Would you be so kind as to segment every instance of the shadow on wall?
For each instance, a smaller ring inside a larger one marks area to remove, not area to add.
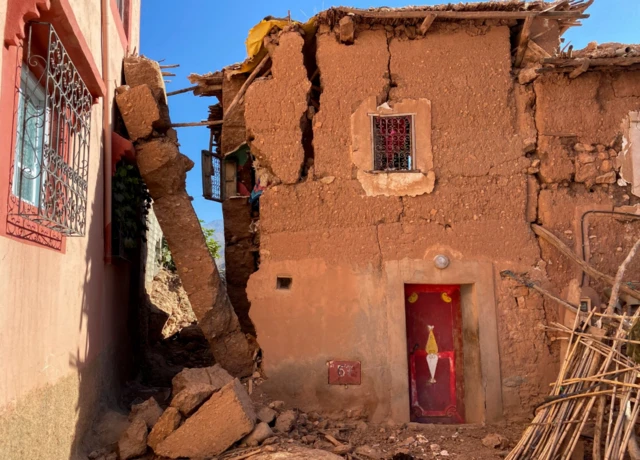
[[[75,428],[70,454],[70,460],[82,459],[102,441],[103,433],[92,431],[92,425],[101,413],[110,408],[118,408],[121,387],[131,369],[133,358],[132,350],[138,333],[135,320],[130,317],[136,312],[128,307],[135,304],[138,294],[138,279],[139,261],[134,260],[131,264],[124,262],[104,263],[103,207],[104,197],[102,185],[105,171],[102,162],[97,177],[97,186],[87,218],[90,225],[85,237],[89,241],[85,257],[86,268],[83,287],[82,308],[79,316],[78,333],[85,341],[83,346],[79,344],[76,354],[69,356],[69,365],[77,370],[78,386],[75,413]]]

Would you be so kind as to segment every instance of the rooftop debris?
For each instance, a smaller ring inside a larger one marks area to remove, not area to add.
[[[339,24],[340,20],[347,15],[352,16],[356,23],[374,24],[379,23],[385,24],[402,20],[405,25],[420,26],[422,21],[426,18],[432,18],[436,20],[508,19],[525,19],[529,17],[538,17],[558,19],[561,29],[579,24],[577,20],[588,17],[584,12],[593,1],[575,1],[562,0],[554,2],[544,2],[540,1],[528,2],[512,0],[510,1],[497,1],[470,3],[447,4],[431,6],[414,6],[399,8],[376,8],[362,9],[343,7],[331,8],[316,15],[318,24],[327,24],[332,27]]]
[[[640,323],[640,310],[633,301],[621,308],[623,300],[619,295],[621,290],[630,290],[634,298],[640,298],[639,293],[627,286],[623,289],[622,280],[627,267],[640,247],[639,239],[620,266],[615,279],[601,274],[586,262],[572,255],[571,259],[585,271],[612,286],[608,304],[604,312],[598,305],[588,306],[576,305],[555,296],[539,286],[523,279],[509,271],[502,272],[502,277],[509,277],[559,303],[576,315],[573,327],[557,323],[539,326],[545,331],[561,335],[560,340],[568,340],[567,351],[556,382],[552,386],[551,394],[536,408],[535,417],[516,446],[506,458],[509,460],[570,458],[577,447],[580,436],[588,434],[593,434],[593,458],[611,459],[624,458],[628,446],[636,446],[635,426],[640,410],[640,386],[636,382],[640,367],[640,357],[637,353]],[[568,251],[557,237],[541,227],[533,224],[534,232],[563,252]]]
[[[540,73],[553,71],[559,72],[571,73],[570,77],[574,78],[584,72],[591,70],[602,70],[606,68],[620,70],[636,70],[640,69],[640,45],[631,45],[616,43],[607,43],[599,45],[594,42],[590,42],[583,50],[576,50],[562,51],[555,56],[542,59],[542,68],[537,71]]]

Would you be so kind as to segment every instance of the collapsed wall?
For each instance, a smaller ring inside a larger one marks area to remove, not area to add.
[[[174,261],[200,327],[210,344],[215,360],[234,376],[246,376],[253,372],[252,349],[240,327],[239,323],[217,269],[207,247],[200,223],[185,189],[186,174],[193,166],[193,162],[179,152],[176,133],[171,129],[162,76],[158,63],[142,57],[126,57],[124,67],[127,86],[119,89],[116,100],[131,139],[135,144],[138,167],[154,201],[154,210],[170,249]]]

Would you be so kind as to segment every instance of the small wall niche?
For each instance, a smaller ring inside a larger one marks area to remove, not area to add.
[[[276,289],[279,290],[290,290],[292,285],[292,278],[287,276],[278,276],[276,280]]]

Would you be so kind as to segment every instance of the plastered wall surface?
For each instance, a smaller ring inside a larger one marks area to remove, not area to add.
[[[113,392],[122,357],[120,347],[127,345],[126,320],[127,316],[129,271],[127,265],[104,265],[103,183],[104,179],[102,152],[102,99],[93,106],[91,124],[87,225],[86,236],[67,238],[64,253],[7,238],[0,238],[0,324],[0,362],[4,363],[0,379],[0,458],[15,459],[27,458],[34,459],[73,458],[83,452],[82,440],[105,397]],[[101,65],[100,3],[69,0],[79,26],[100,69]],[[125,52],[109,10],[109,62],[111,79],[119,78]],[[0,2],[0,25],[4,28],[4,13],[7,1]],[[107,98],[113,99],[113,83],[109,83]]]
[[[521,85],[512,71],[510,33],[507,26],[447,24],[435,23],[425,37],[407,41],[377,25],[357,30],[354,45],[342,45],[330,30],[319,31],[315,56],[322,86],[318,110],[313,119],[314,170],[299,182],[275,185],[264,192],[260,205],[260,269],[250,277],[246,292],[251,303],[250,315],[263,350],[267,392],[301,408],[334,411],[361,409],[374,419],[408,420],[408,393],[402,317],[381,312],[403,312],[404,300],[398,293],[405,279],[391,274],[390,267],[430,267],[435,254],[444,253],[457,263],[478,269],[448,272],[447,282],[465,284],[468,294],[481,286],[491,292],[492,313],[486,323],[479,322],[479,337],[495,334],[496,355],[480,356],[482,385],[491,380],[499,395],[484,394],[472,376],[465,376],[470,391],[480,395],[485,404],[475,420],[528,417],[532,406],[548,393],[548,384],[556,376],[560,349],[536,325],[559,320],[557,305],[501,276],[503,269],[525,274],[559,294],[578,273],[568,260],[532,233],[530,223],[546,226],[577,251],[582,247],[581,218],[585,211],[639,203],[625,188],[615,184],[616,153],[621,151],[615,140],[624,117],[639,106],[636,73],[587,73],[574,80],[553,74],[539,77],[534,83]],[[431,146],[435,185],[430,193],[369,196],[353,153],[349,119],[369,97],[377,103],[425,99],[431,104]],[[613,274],[640,232],[640,224],[599,216],[586,223],[587,259],[604,272]],[[327,385],[326,361],[334,358],[362,361],[362,385],[341,387]],[[277,99],[278,114],[270,114],[268,94],[263,94],[263,113],[247,115],[294,125],[300,117],[293,101]],[[428,269],[413,270],[405,277],[413,283],[437,284],[441,277]],[[276,66],[289,59],[295,64],[298,54],[281,52],[273,55]],[[277,276],[292,277],[291,290],[276,290]],[[552,50],[554,40],[546,39],[539,45]],[[639,264],[631,276],[640,277]],[[397,345],[381,348],[380,341]]]

